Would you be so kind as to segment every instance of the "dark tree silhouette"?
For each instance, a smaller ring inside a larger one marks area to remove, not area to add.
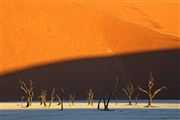
[[[51,93],[51,100],[49,104],[49,107],[51,107],[51,105],[54,99],[55,88],[54,87]]]
[[[64,94],[64,90],[65,89],[61,88],[60,95],[59,97],[56,93],[56,96],[59,102],[58,101],[58,105],[61,105],[61,112],[63,109],[63,104]]]
[[[100,108],[100,104],[103,99],[104,107],[105,109],[106,103],[105,95],[102,89],[101,87],[99,90],[99,97],[97,109],[99,110]]]
[[[46,106],[46,102],[47,90],[41,90],[40,96],[37,97],[40,98],[40,105],[44,104],[45,108]]]
[[[21,109],[23,106],[23,101],[25,97],[23,95],[21,98]]]
[[[140,95],[140,94],[137,93],[135,97],[135,102],[136,106],[138,103],[138,99]]]
[[[71,95],[73,94],[69,94],[69,99],[70,105],[74,105],[75,98],[75,94]]]
[[[116,79],[115,83],[107,99],[107,101],[106,103],[105,95],[102,89],[100,89],[101,98],[100,98],[98,102],[98,106],[97,109],[100,109],[100,104],[102,99],[104,103],[104,110],[106,111],[110,110],[108,108],[111,98],[115,95],[114,94],[116,91],[118,84],[119,80],[120,79],[116,77],[115,79]]]
[[[32,101],[34,93],[33,91],[34,87],[31,79],[29,82],[29,85],[27,86],[24,81],[20,80],[19,79],[20,87],[20,88],[25,92],[27,100],[27,104],[26,107],[28,107],[32,105]]]
[[[59,97],[60,96],[56,94],[56,98],[58,99],[58,104],[56,105],[60,105],[61,103],[61,98]]]
[[[87,96],[88,104],[89,105],[93,105],[94,93],[92,87],[89,87],[88,91],[87,92],[88,98]]]
[[[147,107],[152,107],[152,99],[161,91],[166,88],[168,87],[166,86],[164,86],[158,89],[153,92],[152,93],[152,89],[154,85],[154,77],[152,76],[152,72],[150,72],[150,77],[148,82],[148,86],[147,90],[144,89],[140,87],[138,87],[140,91],[141,91],[146,94],[147,94],[148,98],[148,103]]]
[[[118,105],[118,97],[116,95],[115,101],[116,99],[115,105]]]
[[[138,103],[139,96],[141,95],[141,91],[138,89],[136,89],[135,94],[135,105],[139,104]]]
[[[129,82],[127,86],[125,87],[127,88],[122,88],[122,89],[128,98],[129,100],[129,105],[132,105],[131,98],[132,100],[132,96],[135,91],[136,90],[131,82]]]

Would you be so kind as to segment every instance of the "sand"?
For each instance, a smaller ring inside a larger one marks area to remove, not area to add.
[[[2,19],[3,23],[2,30],[2,39],[0,39],[2,54],[2,68],[0,65],[0,73],[8,73],[13,71],[25,69],[34,66],[42,65],[56,62],[57,61],[62,61],[85,58],[114,55],[119,54],[136,53],[154,50],[159,50],[179,48],[179,20],[178,16],[179,6],[177,0],[171,2],[164,0],[161,2],[158,1],[134,2],[129,3],[128,1],[120,0],[103,0],[91,2],[84,2],[87,0],[78,0],[66,2],[60,2],[49,0],[45,1],[37,0],[24,1],[16,0],[3,0],[2,5],[2,12],[3,10]]]
[[[180,103],[152,103],[153,107],[150,108],[144,107],[148,104],[146,103],[138,103],[136,106],[135,104],[129,105],[126,103],[118,103],[117,105],[114,103],[110,103],[109,106],[110,109],[180,109]],[[35,110],[56,109],[60,109],[60,106],[56,104],[58,103],[56,102],[54,102],[51,106],[51,107],[46,107],[42,106],[37,102],[32,103],[32,106],[27,108],[25,107],[26,103],[24,102],[21,108],[21,103],[19,102],[0,102],[0,109],[3,110],[30,110],[37,109]],[[70,104],[66,102],[65,104],[64,102],[64,109],[96,109],[97,107],[97,103],[94,103],[93,106],[89,105],[86,104],[88,103],[84,103],[80,102],[73,104],[75,105],[70,105]],[[101,108],[103,108],[103,104],[101,104]],[[48,102],[47,106],[50,104]]]

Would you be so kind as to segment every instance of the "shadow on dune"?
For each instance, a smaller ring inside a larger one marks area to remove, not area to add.
[[[103,88],[106,92],[110,89],[114,81],[114,77],[117,76],[120,78],[120,83],[118,87],[118,96],[120,99],[125,97],[121,89],[128,81],[132,81],[136,85],[146,86],[145,82],[146,83],[149,77],[149,72],[152,71],[154,75],[155,79],[155,86],[159,87],[163,85],[167,85],[168,89],[155,97],[158,99],[180,99],[179,93],[180,93],[179,87],[180,79],[180,49],[176,49],[174,50],[168,50],[152,52],[135,54],[124,55],[120,56],[102,57],[83,59],[68,61],[54,63],[35,67],[29,68],[11,73],[5,74],[1,76],[1,88],[0,93],[1,97],[1,101],[14,100],[20,100],[20,98],[23,94],[18,85],[18,80],[21,79],[25,81],[33,80],[35,87],[35,96],[38,95],[41,89],[46,89],[50,92],[54,86],[56,89],[56,93],[60,92],[61,87],[65,88],[66,98],[68,98],[68,93],[76,93],[77,99],[86,99],[86,91],[90,85],[97,91],[99,87]],[[95,91],[95,97],[98,97],[96,93]],[[37,100],[37,97],[33,98]]]

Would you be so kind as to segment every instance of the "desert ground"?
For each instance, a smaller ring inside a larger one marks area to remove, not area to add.
[[[52,119],[50,120],[132,120],[136,119],[141,120],[164,120],[162,119],[171,120],[179,120],[180,118],[179,114],[180,112],[180,103],[176,101],[177,102],[161,102],[153,103],[154,107],[150,108],[144,107],[148,104],[144,103],[139,103],[138,105],[134,105],[134,104],[130,106],[125,102],[121,102],[116,105],[114,104],[116,103],[111,103],[109,107],[111,111],[104,111],[98,110],[96,109],[97,105],[95,102],[93,106],[88,106],[86,102],[78,102],[76,103],[72,106],[70,106],[68,102],[64,102],[64,110],[60,112],[60,106],[59,106],[54,102],[50,108],[48,107],[44,107],[39,105],[39,102],[34,102],[31,107],[28,108],[24,107],[27,103],[23,103],[23,107],[21,109],[21,103],[19,102],[6,102],[0,103],[1,108],[0,117],[3,120],[25,120],[23,119],[30,120],[37,120],[41,119],[46,120]]]
[[[180,109],[180,103],[168,103],[164,102],[160,103],[153,103],[153,107],[149,108],[145,107],[147,106],[147,103],[143,102],[144,103],[139,103],[136,105],[137,104],[128,105],[128,103],[122,102],[118,103],[110,103],[109,108],[112,109]],[[26,110],[35,109],[39,110],[42,109],[46,110],[55,109],[60,109],[60,106],[56,104],[58,103],[56,102],[52,103],[51,107],[46,107],[45,107],[38,102],[33,102],[31,107],[26,108],[25,105],[26,107],[26,102],[23,102],[21,107],[21,102],[0,102],[1,110]],[[84,100],[83,102],[78,102],[73,104],[75,105],[72,105],[68,102],[63,103],[64,109],[97,109],[97,102],[92,105],[92,106],[87,104]],[[103,108],[103,103],[101,103],[101,108]],[[48,102],[47,105],[48,106]]]

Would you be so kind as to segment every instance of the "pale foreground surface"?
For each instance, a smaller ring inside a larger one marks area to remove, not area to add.
[[[31,107],[27,108],[23,107],[24,108],[21,108],[21,104],[18,102],[6,102],[0,103],[1,108],[0,117],[1,120],[41,120],[39,119],[46,120],[135,120],[133,119],[142,120],[180,120],[180,103],[176,101],[176,102],[169,103],[171,102],[166,102],[158,103],[160,102],[152,103],[154,107],[150,108],[146,108],[147,103],[142,102],[137,105],[134,105],[134,103],[130,106],[125,102],[118,103],[118,105],[115,105],[115,103],[111,103],[109,107],[111,111],[102,111],[96,110],[97,104],[95,102],[93,106],[88,106],[86,102],[78,102],[76,103],[72,106],[70,106],[68,102],[64,102],[64,110],[60,112],[60,106],[57,105],[57,102],[53,103],[51,107],[46,107],[40,106],[38,102],[33,103]],[[23,106],[27,105],[23,102]]]
[[[60,106],[56,104],[58,103],[56,102],[52,103],[51,107],[48,107],[49,103],[47,101],[47,107],[45,107],[38,102],[35,102],[31,104],[33,105],[27,108],[24,106],[26,106],[26,102],[23,103],[21,108],[21,103],[19,102],[1,102],[0,105],[1,110],[24,110],[28,109],[26,110],[35,109],[48,109],[46,110],[53,109],[60,109]],[[125,108],[130,109],[142,109],[147,108],[144,106],[147,106],[147,103],[139,103],[136,105],[133,103],[132,105],[128,105],[128,103],[118,103],[117,105],[114,103],[110,103],[109,106],[110,109],[127,109]],[[94,103],[93,106],[89,105],[88,106],[86,102],[80,102],[76,103],[73,105],[71,105],[67,102],[66,102],[62,105],[64,105],[64,109],[96,109],[97,107],[97,103]],[[152,103],[153,107],[149,109],[180,109],[180,103]],[[103,103],[101,103],[101,108],[103,108]]]

